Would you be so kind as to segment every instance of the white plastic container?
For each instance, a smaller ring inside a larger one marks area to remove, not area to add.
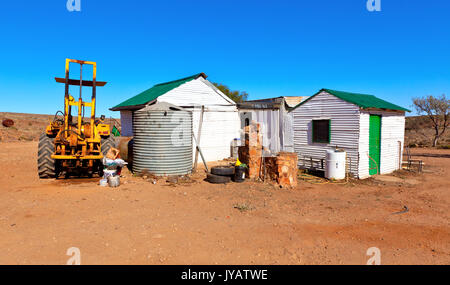
[[[108,186],[108,182],[107,179],[102,179],[99,181],[99,185],[103,187]]]
[[[107,180],[110,187],[116,187],[120,186],[120,180],[119,176],[109,176]]]
[[[231,150],[233,160],[238,158],[238,149],[240,145],[241,147],[241,139],[239,138],[234,138],[231,144]]]
[[[338,180],[345,179],[346,169],[346,153],[345,151],[337,150],[327,150],[326,158],[325,177],[328,179],[333,179]]]
[[[117,173],[117,170],[111,170],[105,169],[103,172],[103,177],[104,179],[108,179],[108,177],[113,176]]]

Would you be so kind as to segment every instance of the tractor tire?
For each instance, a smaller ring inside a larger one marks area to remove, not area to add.
[[[230,176],[234,175],[235,171],[234,167],[220,166],[216,166],[218,167],[212,167],[211,170],[211,174],[222,176]]]
[[[206,181],[207,181],[214,184],[225,184],[231,182],[231,177],[227,176],[222,176],[211,174],[207,174],[207,176]]]
[[[37,161],[39,178],[44,179],[52,178],[56,178],[57,174],[56,164],[55,160],[50,157],[54,152],[55,148],[54,143],[54,139],[49,137],[45,134],[42,134],[39,140],[38,151],[38,157]]]
[[[102,138],[101,143],[101,150],[104,157],[111,148],[116,148],[116,142],[114,138],[114,137],[111,136],[107,138]]]

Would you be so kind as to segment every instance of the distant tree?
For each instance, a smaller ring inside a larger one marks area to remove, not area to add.
[[[244,91],[231,91],[229,87],[225,85],[218,83],[213,83],[213,85],[217,88],[236,103],[242,102],[247,100],[248,96],[248,94]]]
[[[445,95],[445,94],[437,98],[431,95],[425,97],[417,98],[413,98],[414,107],[419,115],[425,114],[431,121],[435,132],[432,145],[435,148],[439,139],[445,132],[450,123],[449,113],[450,107],[450,100],[448,100]]]

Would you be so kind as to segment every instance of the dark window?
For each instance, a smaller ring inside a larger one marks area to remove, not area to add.
[[[329,143],[330,141],[330,120],[313,120],[312,123],[312,141],[315,143]]]

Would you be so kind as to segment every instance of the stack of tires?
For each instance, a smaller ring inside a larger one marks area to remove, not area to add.
[[[231,182],[231,181],[234,176],[235,172],[235,168],[231,166],[219,166],[215,167],[211,167],[211,173],[208,173],[207,176],[206,180],[211,183],[216,184],[225,184]]]

